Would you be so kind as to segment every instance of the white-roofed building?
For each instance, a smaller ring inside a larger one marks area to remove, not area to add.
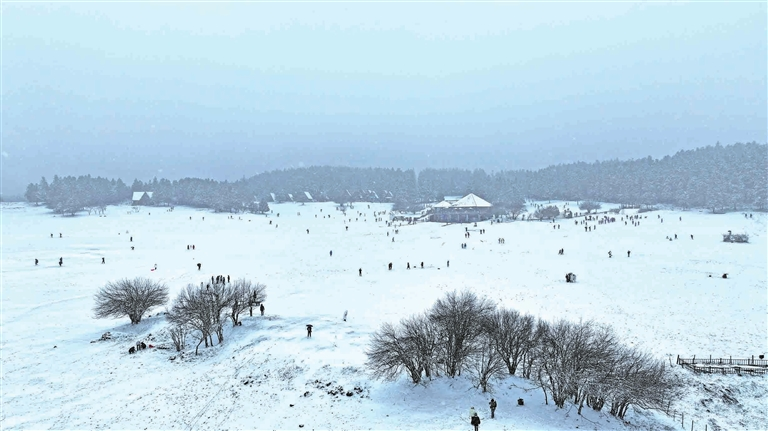
[[[452,222],[450,223],[475,222],[485,220],[492,218],[492,204],[474,194],[470,194],[452,202],[448,200],[448,196],[444,201],[433,206],[431,220],[438,222]]]
[[[153,192],[148,192],[141,191],[137,192],[133,192],[132,201],[132,205],[147,205],[151,204]]]

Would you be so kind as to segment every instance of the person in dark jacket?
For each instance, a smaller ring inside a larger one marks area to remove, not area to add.
[[[309,324],[306,325],[307,331],[307,337],[310,338],[311,338],[312,330],[313,325]]]
[[[492,398],[489,403],[490,408],[491,412],[491,417],[492,419],[495,418],[495,411],[497,406],[497,402]]]
[[[38,259],[35,259],[35,265],[37,266],[39,262]]]
[[[265,307],[263,303],[260,306],[260,311],[262,316],[264,315]]]
[[[479,426],[481,422],[481,421],[477,413],[473,413],[475,414],[472,417],[471,415],[471,420],[470,422],[472,426],[473,424],[474,430],[474,431],[478,431],[479,430]]]

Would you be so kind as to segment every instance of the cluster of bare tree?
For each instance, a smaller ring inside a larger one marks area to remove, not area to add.
[[[217,283],[205,286],[189,285],[181,291],[166,314],[167,319],[171,324],[170,334],[178,352],[185,348],[187,335],[198,334],[200,342],[196,346],[196,355],[200,344],[204,342],[206,347],[213,344],[213,335],[216,334],[219,344],[224,340],[223,325],[227,318],[231,319],[234,327],[240,324],[240,315],[247,310],[253,316],[253,307],[258,307],[266,298],[266,285],[238,278],[230,283]],[[117,318],[128,316],[133,324],[139,323],[143,315],[151,308],[164,305],[168,302],[168,287],[161,283],[141,277],[133,279],[124,279],[107,283],[95,296],[94,314],[98,318]]]
[[[238,279],[228,283],[217,283],[212,285],[200,286],[190,284],[181,291],[166,314],[167,319],[171,325],[171,336],[178,352],[184,349],[187,335],[194,334],[199,341],[194,351],[197,355],[200,344],[204,343],[206,347],[213,345],[213,335],[215,334],[219,343],[224,341],[223,326],[227,318],[231,319],[233,326],[237,326],[239,322],[239,316],[248,309],[253,316],[253,306],[258,307],[266,298],[266,286],[243,279]]]
[[[515,374],[536,382],[543,391],[547,404],[550,398],[561,409],[567,400],[572,398],[580,414],[584,404],[598,411],[609,405],[611,414],[623,419],[629,405],[652,409],[664,407],[677,388],[663,362],[635,348],[624,346],[610,328],[591,321],[575,323],[564,320],[549,322],[510,309],[498,308],[493,302],[466,291],[461,293],[452,292],[437,301],[426,313],[403,319],[398,326],[386,323],[373,335],[367,353],[367,366],[377,378],[396,379],[404,370],[415,384],[443,374],[451,378],[467,371],[485,393],[493,379]]]

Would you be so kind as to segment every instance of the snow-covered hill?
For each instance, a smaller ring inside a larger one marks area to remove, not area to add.
[[[106,216],[55,217],[45,208],[3,203],[2,210],[2,410],[0,426],[5,429],[471,429],[466,412],[474,405],[483,419],[480,429],[680,429],[680,424],[660,413],[629,411],[627,425],[606,414],[545,405],[542,391],[516,376],[495,382],[492,393],[483,394],[466,379],[440,379],[415,387],[405,378],[395,382],[372,381],[363,366],[369,335],[381,325],[424,310],[447,291],[470,289],[507,307],[545,318],[591,319],[612,325],[628,344],[639,345],[663,359],[681,356],[747,357],[768,351],[766,214],[755,214],[751,220],[738,213],[715,215],[697,211],[660,211],[643,214],[639,227],[619,221],[586,231],[572,220],[525,222],[442,225],[437,223],[400,226],[397,234],[373,216],[375,211],[389,210],[389,205],[359,203],[344,216],[331,204],[277,204],[270,215],[230,215],[186,208],[143,208],[137,214],[128,207],[109,207]],[[244,317],[242,327],[227,328],[224,343],[194,354],[194,343],[182,359],[172,347],[160,308],[134,327],[124,320],[96,320],[92,318],[93,294],[109,280],[142,275],[169,284],[172,297],[188,283],[200,283],[219,273],[267,284],[266,316]],[[673,406],[695,420],[695,429],[717,426],[727,429],[768,429],[768,385],[762,377],[695,376],[677,367],[673,370],[691,382],[688,395]],[[750,244],[722,243],[722,232],[749,232]],[[155,347],[130,356],[126,350],[141,339]],[[489,419],[488,402],[492,396],[498,401],[497,419]],[[567,271],[579,275],[576,285],[563,282]],[[305,324],[314,324],[313,338],[306,338]],[[112,340],[96,341],[109,330]],[[426,268],[405,270],[422,262]]]

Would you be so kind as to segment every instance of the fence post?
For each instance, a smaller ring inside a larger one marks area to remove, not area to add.
[[[684,428],[684,414],[685,413],[681,412],[681,427]]]
[[[676,363],[677,364],[679,365],[680,363],[680,357],[678,353]]]
[[[732,358],[733,357],[729,356],[729,365],[731,365]]]
[[[692,419],[691,424],[691,431],[693,431],[693,425],[694,423]]]

